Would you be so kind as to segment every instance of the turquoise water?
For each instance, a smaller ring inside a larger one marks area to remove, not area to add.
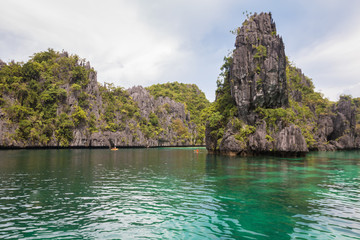
[[[203,148],[196,154],[192,148],[173,149],[121,149],[115,152],[104,149],[40,150],[14,150],[0,151],[0,239],[360,239],[360,151],[319,153],[312,153],[304,158],[290,159],[271,157],[261,157],[243,158],[208,155]]]

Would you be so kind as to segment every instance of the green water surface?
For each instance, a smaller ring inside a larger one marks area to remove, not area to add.
[[[117,151],[102,149],[24,150],[0,150],[0,239],[281,239],[360,239],[360,151],[311,153],[304,158],[251,157],[247,158],[210,155],[202,148],[197,154],[192,147],[164,149],[121,149]]]

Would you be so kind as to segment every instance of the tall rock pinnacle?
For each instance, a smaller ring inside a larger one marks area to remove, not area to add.
[[[247,121],[251,121],[249,114],[258,107],[267,108],[274,108],[283,107],[288,105],[288,99],[286,75],[286,58],[282,38],[277,35],[275,24],[270,13],[260,13],[252,16],[243,23],[242,27],[238,29],[235,46],[236,48],[233,53],[233,64],[231,68],[231,93],[238,107],[240,118]]]
[[[316,92],[312,81],[293,65],[287,62],[283,41],[277,34],[275,24],[270,13],[261,13],[250,16],[237,31],[234,51],[231,57],[224,58],[225,62],[222,68],[223,85],[219,83],[213,113],[206,125],[206,146],[209,152],[231,155],[240,155],[244,156],[258,154],[302,155],[310,150],[328,150],[360,148],[360,125],[356,119],[360,106],[360,99],[353,99],[349,96],[342,96],[338,102],[334,103],[323,97],[321,93]]]

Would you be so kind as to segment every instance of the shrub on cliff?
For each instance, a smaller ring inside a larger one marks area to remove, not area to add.
[[[188,84],[173,82],[174,83],[156,84],[146,88],[150,93],[150,94],[156,98],[161,96],[162,97],[168,97],[174,101],[183,103],[186,107],[186,111],[189,111],[191,121],[196,124],[197,138],[195,143],[202,144],[204,139],[205,133],[205,123],[201,117],[201,112],[211,104],[206,98],[204,93],[194,84]]]
[[[34,54],[26,63],[18,62],[19,63],[11,62],[2,66],[0,70],[0,87],[2,94],[2,107],[6,115],[10,122],[19,126],[15,133],[14,138],[18,140],[29,144],[38,143],[46,145],[51,139],[54,133],[60,145],[67,145],[72,138],[72,132],[65,130],[64,126],[56,123],[63,121],[66,126],[70,126],[70,121],[74,121],[77,125],[82,121],[86,124],[85,118],[87,114],[79,108],[71,110],[65,107],[68,96],[67,87],[70,83],[79,84],[84,87],[89,81],[88,77],[92,69],[84,67],[84,60],[75,55],[69,55],[65,52],[60,53],[50,49],[46,51]],[[79,105],[83,107],[88,107],[87,97],[80,93]],[[73,118],[68,121],[63,117]],[[28,121],[31,119],[37,119],[34,121]]]

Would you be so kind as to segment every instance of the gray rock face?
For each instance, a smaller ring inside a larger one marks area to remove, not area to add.
[[[137,102],[141,112],[142,117],[148,118],[151,112],[156,112],[160,113],[162,119],[164,116],[168,122],[173,119],[178,118],[189,121],[190,119],[189,114],[185,114],[185,107],[183,103],[176,102],[171,99],[167,97],[160,97],[156,99],[152,96],[150,94],[146,89],[141,86],[136,86],[127,90],[130,95],[135,102]],[[166,110],[166,114],[164,111],[161,110]],[[165,109],[165,105],[166,107],[168,109]]]
[[[273,151],[275,147],[274,144],[274,140],[272,139],[266,139],[267,134],[266,129],[266,122],[264,121],[262,121],[262,123],[258,125],[258,126],[254,134],[250,136],[249,137],[249,149],[254,152],[269,152]]]
[[[234,135],[237,132],[235,127],[230,121],[227,125],[226,132],[225,132],[221,142],[220,141],[219,151],[223,153],[223,154],[232,155],[238,155],[247,150],[246,142],[242,142],[236,139]]]
[[[298,75],[300,79],[292,79],[291,80],[291,75],[289,80],[288,78],[289,86],[298,84],[308,88],[312,88],[312,84],[310,80],[303,74],[301,69],[297,68],[295,68],[296,73],[297,71],[297,77]],[[292,96],[293,100],[300,103],[303,99],[302,92],[298,89],[296,89],[296,86],[292,86],[294,87],[290,87],[291,91],[289,91],[289,95]]]
[[[293,155],[293,154],[309,152],[307,146],[305,139],[302,134],[300,129],[296,125],[292,125],[283,128],[272,136],[268,135],[266,129],[266,121],[260,121],[254,133],[247,136],[244,141],[240,141],[235,138],[237,131],[232,127],[228,125],[227,130],[224,135],[222,139],[221,143],[219,147],[219,152],[223,154],[230,155],[251,155],[255,153],[277,153]]]
[[[211,128],[208,123],[207,123],[205,131],[205,137],[206,147],[209,153],[214,153],[216,152],[218,147],[217,146],[217,137],[212,133],[214,129]]]
[[[328,143],[330,134],[333,132],[334,128],[334,124],[332,119],[331,116],[323,115],[319,116],[317,124],[318,128],[318,129],[315,135],[316,137],[316,141],[315,148],[319,150],[324,151],[335,150],[334,146]]]
[[[295,153],[300,152],[307,152],[307,145],[305,139],[302,134],[300,129],[294,125],[290,125],[289,127],[286,127],[279,132],[278,133],[275,139],[275,150],[279,152],[291,152]]]
[[[219,149],[220,151],[221,152],[226,155],[241,155],[242,153],[242,152],[246,151],[246,149],[242,144],[241,142],[235,139],[234,135],[230,134],[225,134],[225,136],[223,138]]]
[[[122,147],[141,147],[170,146],[178,146],[189,145],[192,143],[188,140],[181,140],[177,135],[176,129],[171,128],[174,119],[179,119],[189,131],[194,131],[195,127],[190,124],[190,115],[185,113],[185,107],[182,103],[176,102],[167,97],[160,97],[156,99],[152,96],[151,96],[147,90],[140,86],[129,88],[127,91],[132,99],[137,103],[140,109],[141,118],[142,117],[148,120],[151,113],[154,113],[158,116],[160,127],[165,130],[156,137],[148,137],[138,128],[130,127],[133,126],[138,126],[138,122],[131,118],[126,124],[124,130],[115,132],[107,131],[96,132],[92,134],[83,128],[75,128],[73,134],[73,140],[69,145],[73,147],[111,147],[115,146]],[[87,89],[91,94],[97,96],[97,103],[93,103],[93,112],[97,112],[100,106],[102,105],[98,87],[90,82]],[[71,103],[74,97],[70,97],[68,101]],[[96,84],[96,73],[93,77]]]
[[[152,96],[151,96],[147,90],[140,86],[136,86],[131,88],[127,90],[134,101],[137,102],[141,112],[141,116],[145,118],[149,118],[150,113],[155,113],[159,119],[161,126],[165,131],[160,135],[158,139],[149,139],[151,143],[147,142],[147,146],[172,145],[176,146],[179,145],[189,145],[192,143],[189,141],[177,141],[178,137],[176,135],[176,130],[171,127],[173,120],[177,119],[184,123],[187,128],[189,132],[193,132],[197,126],[190,124],[190,117],[189,113],[185,113],[185,108],[184,104],[175,101],[167,97],[160,97],[156,99]]]
[[[351,102],[351,100],[341,97],[338,103],[334,105],[332,110],[333,114],[329,116],[320,116],[318,120],[318,130],[315,136],[317,140],[316,150],[322,150],[351,149],[360,147],[360,145],[357,143],[359,138],[356,132],[356,110],[354,106]]]
[[[231,93],[236,102],[241,118],[246,121],[250,120],[248,116],[256,107],[269,108],[275,108],[287,106],[288,102],[288,96],[286,78],[286,60],[282,38],[276,34],[276,26],[272,19],[271,14],[262,13],[249,18],[239,30],[236,38],[235,49],[233,53],[233,63],[231,73]]]
[[[334,105],[334,112],[337,113],[335,117],[334,115],[332,118],[334,126],[333,132],[330,134],[329,138],[330,140],[334,140],[340,137],[346,133],[348,135],[354,136],[356,121],[355,113],[355,109],[351,102],[351,100],[347,100],[344,98],[340,98],[339,102],[338,102],[336,108]]]

